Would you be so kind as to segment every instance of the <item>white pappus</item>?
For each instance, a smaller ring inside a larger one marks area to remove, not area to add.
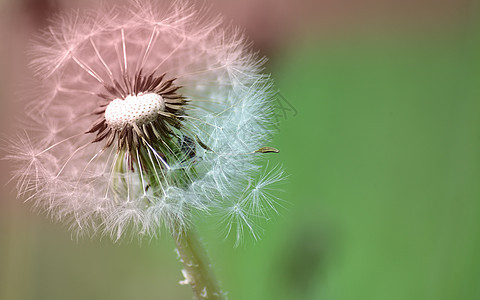
[[[109,7],[105,4],[98,9],[60,13],[33,41],[29,52],[35,77],[25,88],[25,127],[21,134],[9,139],[9,159],[16,164],[15,177],[19,194],[55,219],[66,222],[75,234],[108,235],[115,241],[127,236],[156,236],[163,225],[174,231],[188,226],[193,213],[222,214],[229,230],[240,240],[245,229],[257,237],[253,224],[256,218],[264,218],[275,212],[278,200],[270,191],[273,185],[283,179],[283,171],[278,167],[262,171],[258,163],[258,158],[265,159],[263,153],[277,151],[267,146],[272,133],[273,95],[271,78],[261,73],[264,60],[251,50],[240,31],[230,26],[225,27],[221,18],[212,18],[207,10],[199,11],[181,1],[167,6],[147,1],[135,1],[125,6]]]

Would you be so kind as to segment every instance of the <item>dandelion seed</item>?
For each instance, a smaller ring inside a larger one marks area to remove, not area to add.
[[[260,173],[257,160],[261,153],[279,152],[275,148],[265,147],[271,134],[272,104],[271,79],[261,73],[263,60],[250,50],[239,31],[231,28],[223,29],[221,18],[210,18],[207,13],[196,12],[191,6],[177,2],[167,7],[150,2],[135,2],[126,6],[60,14],[34,41],[30,50],[31,66],[38,81],[29,82],[26,104],[27,129],[32,133],[20,135],[11,144],[9,158],[17,163],[18,190],[54,218],[69,223],[71,230],[82,235],[108,235],[115,241],[127,236],[156,236],[162,226],[180,232],[189,225],[193,212],[211,213],[221,211],[230,227],[239,222],[235,235],[240,239],[244,227],[257,239],[250,216],[267,216],[269,211],[276,211],[277,200],[266,187],[281,180],[282,172],[266,172],[259,182],[254,178]]]

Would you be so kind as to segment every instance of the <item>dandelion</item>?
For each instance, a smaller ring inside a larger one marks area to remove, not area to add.
[[[261,179],[255,179],[262,171],[257,162],[262,153],[276,152],[275,148],[265,147],[272,133],[272,84],[269,76],[261,74],[263,60],[250,50],[241,33],[233,28],[224,29],[221,17],[211,18],[207,11],[198,11],[184,3],[177,2],[168,6],[146,1],[134,1],[126,6],[114,7],[106,5],[91,11],[73,11],[58,15],[42,33],[35,38],[30,49],[31,64],[36,80],[29,83],[25,98],[26,130],[10,143],[10,159],[18,164],[15,174],[19,194],[57,220],[66,222],[76,235],[108,235],[115,241],[128,237],[156,237],[162,227],[167,228],[177,240],[177,248],[186,268],[186,282],[201,289],[197,294],[221,296],[218,287],[209,283],[209,270],[190,270],[188,266],[200,264],[191,249],[197,242],[192,232],[192,216],[197,213],[212,214],[222,213],[229,229],[236,227],[236,235],[239,240],[245,228],[256,238],[255,219],[267,217],[275,208],[277,200],[270,192],[271,186],[283,178],[281,168],[263,172]]]

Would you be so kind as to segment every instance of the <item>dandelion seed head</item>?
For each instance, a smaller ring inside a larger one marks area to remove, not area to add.
[[[62,12],[35,38],[29,51],[34,79],[26,81],[30,92],[25,98],[25,134],[20,135],[11,142],[9,159],[17,163],[15,174],[19,195],[26,197],[56,220],[66,222],[76,235],[109,236],[116,241],[128,236],[157,236],[163,226],[173,231],[188,227],[194,214],[215,215],[220,213],[228,228],[237,228],[235,234],[239,240],[244,230],[257,239],[253,220],[267,216],[279,201],[268,187],[280,181],[283,173],[263,171],[258,165],[261,154],[255,151],[268,143],[272,134],[272,82],[269,76],[261,73],[265,59],[258,57],[238,29],[225,25],[220,17],[214,17],[206,10],[197,10],[185,2],[177,1],[169,4],[137,0],[123,6],[106,5],[90,10]]]

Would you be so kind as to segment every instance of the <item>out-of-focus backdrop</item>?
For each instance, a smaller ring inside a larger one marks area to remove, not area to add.
[[[279,90],[277,112],[281,127],[272,144],[282,152],[271,157],[274,163],[282,164],[290,175],[282,188],[283,207],[278,217],[263,225],[263,239],[255,243],[247,238],[243,246],[234,249],[232,239],[224,239],[213,218],[198,221],[219,278],[230,299],[323,299],[327,300],[480,299],[480,4],[473,0],[269,0],[217,1],[205,2],[243,28],[259,50],[270,58],[266,70],[272,73]],[[113,244],[108,240],[72,240],[66,228],[30,210],[30,204],[15,199],[12,183],[2,186],[0,208],[0,300],[37,299],[192,299],[191,289],[179,285],[181,265],[176,258],[172,241],[167,235],[150,242]],[[3,133],[8,132],[18,109],[15,103],[16,76],[25,70],[23,49],[30,33],[45,25],[45,20],[57,10],[87,5],[88,1],[2,0],[0,4],[0,125]],[[2,185],[9,180],[8,163],[2,160],[0,178]]]

